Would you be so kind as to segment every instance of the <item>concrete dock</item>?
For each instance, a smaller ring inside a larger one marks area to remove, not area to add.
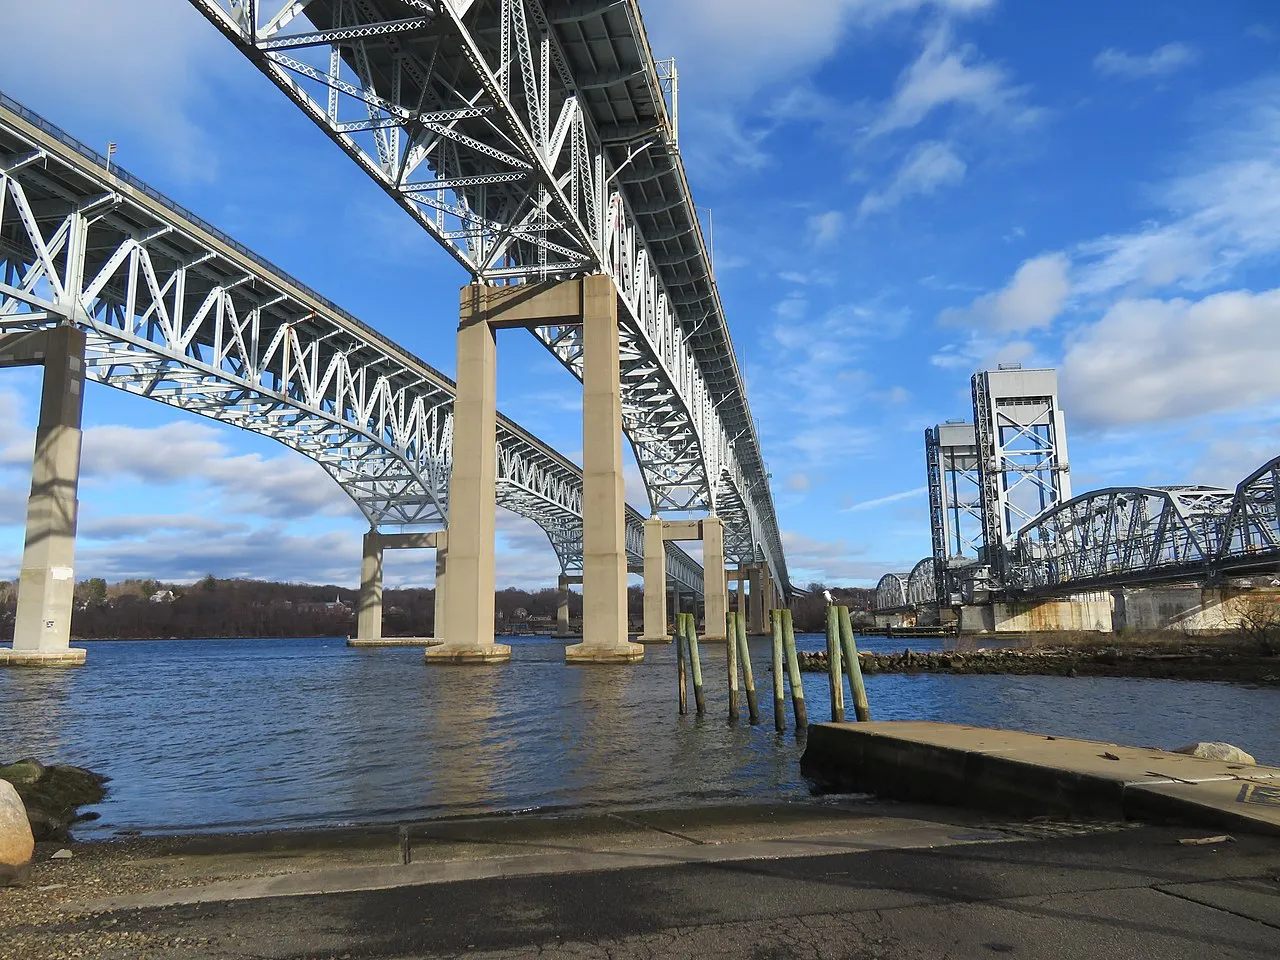
[[[444,645],[443,639],[427,638],[382,638],[370,639],[348,638],[346,642],[347,647],[360,648],[416,647],[422,648]]]
[[[804,774],[826,788],[868,793],[885,798],[963,806],[1023,816],[1043,815],[1186,823],[1209,828],[1280,835],[1280,768],[1201,759],[1167,751],[1014,731],[920,721],[888,721],[884,722],[819,724],[811,727],[801,765]]]

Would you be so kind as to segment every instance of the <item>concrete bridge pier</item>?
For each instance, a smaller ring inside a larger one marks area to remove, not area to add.
[[[753,564],[748,569],[750,591],[749,604],[748,633],[758,636],[765,634],[765,583],[768,578],[766,569],[761,564]]]
[[[0,366],[45,365],[27,514],[25,542],[19,579],[17,611],[12,649],[0,649],[0,665],[73,665],[85,662],[86,650],[70,647],[70,632],[74,595],[74,555],[77,518],[84,378],[85,336],[84,331],[65,325],[44,331],[0,337]]]
[[[724,568],[723,521],[714,516],[699,520],[681,520],[667,521],[655,516],[645,522],[644,553],[644,620],[643,643],[668,643],[666,603],[666,570],[665,541],[700,540],[703,544],[705,640],[715,641],[724,639],[727,608],[727,595]]]
[[[664,521],[659,516],[654,516],[645,521],[643,542],[644,558],[644,596],[642,644],[670,642],[671,636],[668,632],[666,563],[664,528]]]
[[[433,638],[397,638],[389,641],[383,637],[383,578],[385,549],[436,549],[435,633],[439,634],[442,612],[442,602],[448,539],[447,531],[423,533],[387,534],[372,529],[364,534],[359,595],[357,603],[357,636],[348,640],[348,645],[358,647],[430,645],[436,642]]]
[[[573,635],[570,624],[569,587],[576,584],[580,586],[583,582],[583,577],[562,574],[559,578],[558,583],[559,595],[557,609],[557,630],[556,635],[560,637],[568,637]]]

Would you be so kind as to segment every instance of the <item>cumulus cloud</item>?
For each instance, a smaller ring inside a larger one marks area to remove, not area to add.
[[[1280,309],[1280,288],[1257,293],[1244,290],[1214,294],[1198,300],[1125,299],[1112,306],[1099,321],[1082,329],[1069,342],[1063,365],[1063,379],[1066,407],[1076,421],[1096,425],[1149,423],[1223,412],[1280,400],[1280,382],[1274,374],[1280,366],[1280,342],[1275,335]]]
[[[996,332],[1018,332],[1048,327],[1061,311],[1071,290],[1068,276],[1070,261],[1064,253],[1051,253],[1024,261],[1004,289],[978,297],[966,308],[945,310],[940,318],[944,323],[969,326]]]
[[[944,26],[931,31],[920,55],[900,76],[893,96],[869,131],[873,137],[917,126],[936,110],[949,106],[961,106],[987,116],[1001,116],[1016,122],[1030,122],[1038,113],[1025,105],[1025,91],[1011,85],[1008,73],[999,65],[979,60],[976,49],[970,45],[955,46],[949,29]]]
[[[893,207],[913,196],[929,196],[942,187],[960,182],[965,176],[967,166],[955,152],[951,144],[933,141],[918,144],[902,163],[891,182],[881,191],[868,193],[860,203],[859,214],[864,215]]]
[[[829,585],[873,585],[888,569],[910,569],[915,561],[865,559],[863,549],[853,547],[844,539],[826,540],[783,529],[782,534],[783,544],[788,560],[789,573],[795,583],[819,582]]]
[[[644,16],[659,56],[677,56],[682,71],[697,78],[698,87],[743,98],[779,78],[821,62],[834,51],[848,29],[869,28],[895,15],[909,15],[928,8],[952,15],[968,15],[990,8],[996,0],[806,0],[781,12],[775,0],[651,0],[644,5]]]
[[[1132,79],[1167,76],[1194,63],[1199,58],[1194,48],[1184,43],[1172,42],[1164,45],[1147,54],[1134,54],[1114,48],[1108,48],[1099,53],[1093,63],[1094,68],[1100,75]]]
[[[820,247],[831,244],[840,237],[844,227],[844,215],[838,210],[829,210],[809,217],[807,223],[807,229],[813,245]]]

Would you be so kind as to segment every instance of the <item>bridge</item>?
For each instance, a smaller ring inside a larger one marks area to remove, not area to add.
[[[886,573],[877,584],[874,608],[880,614],[920,614],[999,601],[1026,604],[1041,600],[1095,602],[1096,595],[1159,584],[1198,584],[1216,588],[1236,579],[1280,570],[1280,456],[1262,465],[1232,489],[1191,485],[1104,488],[1071,497],[1065,428],[1053,371],[1008,366],[973,376],[974,422],[950,421],[926,430],[925,445],[934,551],[907,573]]]
[[[15,649],[55,660],[77,657],[68,651],[82,380],[92,380],[270,437],[317,462],[353,500],[372,527],[365,554],[376,553],[376,567],[362,576],[361,637],[380,631],[381,549],[406,545],[438,546],[437,604],[443,602],[446,543],[438,534],[377,533],[380,526],[400,531],[442,527],[447,520],[455,383],[278,268],[140,181],[24,107],[0,94],[0,367],[44,363],[46,378],[22,582],[35,588],[21,591]],[[542,527],[558,557],[564,582],[583,567],[583,477],[577,466],[508,418],[498,417],[494,450],[496,502]],[[663,547],[665,579],[687,595],[703,595],[703,570],[673,541]],[[644,516],[626,509],[626,557],[632,569],[644,565]]]
[[[190,0],[215,26],[473,278],[462,299],[449,523],[450,591],[446,645],[429,658],[490,661],[509,655],[492,639],[492,484],[488,482],[496,330],[526,327],[584,384],[584,493],[584,642],[567,653],[571,660],[628,661],[643,655],[626,637],[620,437],[624,432],[636,455],[654,516],[703,514],[698,531],[707,553],[706,623],[718,635],[727,604],[721,561],[735,561],[754,586],[753,627],[762,631],[760,611],[790,588],[768,476],[678,145],[675,65],[655,60],[635,0]],[[665,594],[656,586],[646,591],[645,636],[657,640]],[[661,551],[650,551],[645,580],[661,582]],[[687,535],[679,526],[650,539]]]

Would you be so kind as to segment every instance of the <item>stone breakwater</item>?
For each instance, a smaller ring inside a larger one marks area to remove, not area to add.
[[[1140,677],[1149,678],[1222,681],[1280,686],[1280,658],[1218,644],[1149,649],[1117,647],[1080,648],[1066,647],[985,649],[921,653],[906,649],[899,653],[858,653],[863,674],[910,673]],[[816,672],[828,671],[826,652],[799,653],[801,670]]]

